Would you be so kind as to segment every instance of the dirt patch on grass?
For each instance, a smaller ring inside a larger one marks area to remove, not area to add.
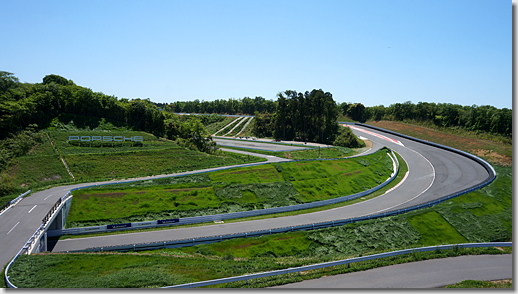
[[[512,164],[512,158],[507,156],[502,155],[492,150],[472,149],[473,150],[469,150],[469,152],[477,156],[481,157],[485,157],[489,162],[496,163],[503,166],[511,166]]]
[[[366,145],[367,148],[371,148],[373,147],[373,143],[369,140],[363,140],[363,141]]]
[[[39,182],[51,181],[58,180],[62,178],[60,175],[54,175],[48,178],[44,178]]]

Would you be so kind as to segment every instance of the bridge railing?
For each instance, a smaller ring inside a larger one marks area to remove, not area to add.
[[[0,216],[7,211],[13,206],[20,200],[31,192],[31,190],[29,190],[26,192],[21,194],[16,198],[10,201],[5,202],[5,203],[0,206]]]

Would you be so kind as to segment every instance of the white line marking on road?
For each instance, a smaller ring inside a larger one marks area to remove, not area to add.
[[[10,234],[10,231],[11,233],[13,229],[14,231],[14,228],[21,222],[18,222],[18,223],[14,225],[14,226],[7,234],[7,235]]]
[[[43,199],[46,200],[50,197],[52,196],[52,194]]]
[[[35,209],[37,205],[33,205],[35,206],[29,210],[28,213],[31,213],[33,209]]]
[[[401,203],[388,208],[383,209],[376,212],[374,213],[377,213],[388,210],[393,208],[404,204],[408,202],[417,198],[427,191],[433,184],[435,180],[436,176],[435,169],[431,162],[428,159],[418,152],[407,147],[403,147],[416,153],[425,159],[430,165],[432,169],[432,174],[428,174],[433,176],[432,182],[430,184],[426,189],[414,197],[408,200]]]

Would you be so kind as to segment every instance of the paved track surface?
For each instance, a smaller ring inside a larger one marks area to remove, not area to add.
[[[463,256],[414,262],[383,267],[373,269],[364,271],[332,276],[279,286],[272,288],[295,289],[317,289],[376,288],[435,288],[453,284],[468,280],[482,280],[486,281],[508,279],[513,279],[512,263],[513,259],[511,254],[503,255],[489,255]]]
[[[405,182],[390,192],[375,198],[348,206],[307,214],[226,224],[214,224],[206,226],[155,231],[76,239],[59,240],[52,251],[57,252],[85,249],[92,247],[99,247],[195,238],[205,236],[216,236],[240,232],[246,232],[322,222],[357,217],[410,206],[420,203],[424,203],[471,186],[481,182],[489,176],[486,170],[479,164],[463,156],[392,135],[385,136],[398,140],[404,145],[373,135],[371,130],[368,134],[358,130],[353,131],[359,135],[366,137],[374,143],[371,153],[385,145],[392,148],[404,158],[409,166],[409,175]]]

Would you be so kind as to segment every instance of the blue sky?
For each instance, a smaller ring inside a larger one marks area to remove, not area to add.
[[[292,1],[276,0],[246,1],[179,1],[78,0],[74,1],[2,1],[0,8],[0,24],[3,29],[0,50],[0,70],[11,72],[23,82],[38,83],[46,74],[57,74],[95,91],[123,98],[148,98],[156,102],[223,99],[261,96],[267,99],[276,99],[276,93],[289,89],[303,92],[319,88],[332,93],[336,102],[360,102],[367,106],[384,105],[408,101],[416,103],[420,101],[469,105],[491,105],[501,108],[512,108],[512,18],[511,1],[414,1],[356,1],[348,0]]]

